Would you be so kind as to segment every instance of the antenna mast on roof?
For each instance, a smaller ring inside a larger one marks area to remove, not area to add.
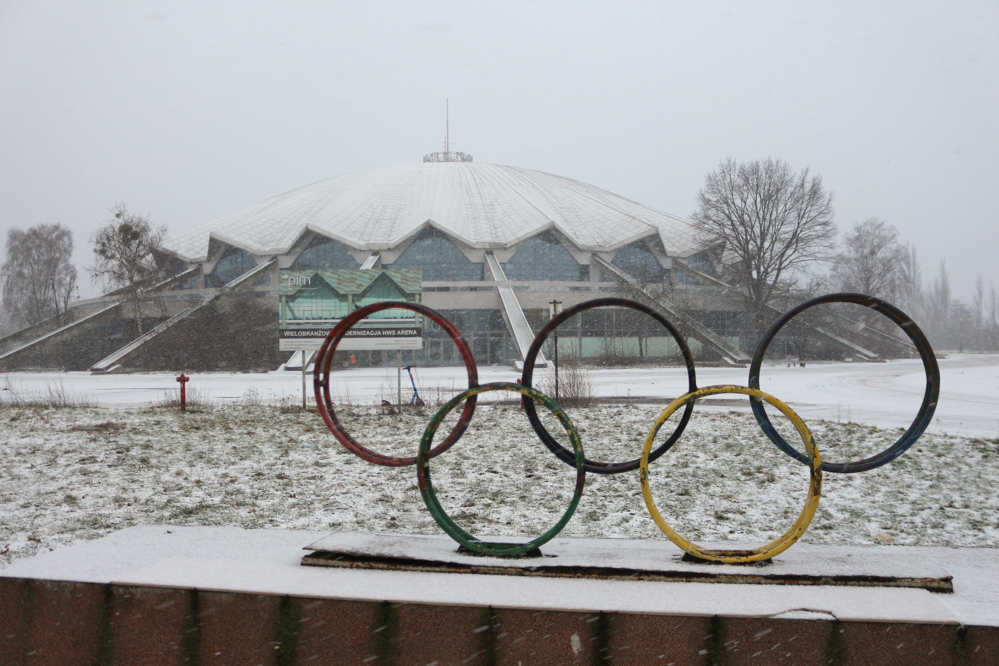
[[[472,156],[468,154],[460,152],[451,152],[449,141],[449,98],[446,98],[446,130],[444,152],[437,152],[428,154],[423,157],[423,162],[473,162]]]

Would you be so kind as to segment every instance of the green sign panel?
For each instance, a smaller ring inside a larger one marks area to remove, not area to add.
[[[279,270],[279,323],[280,349],[284,351],[318,350],[329,331],[346,315],[361,307],[381,301],[398,301],[419,302],[421,294],[421,269],[323,270],[289,270]],[[339,344],[338,349],[354,350],[422,349],[422,319],[410,310],[390,310],[378,312],[354,326]]]

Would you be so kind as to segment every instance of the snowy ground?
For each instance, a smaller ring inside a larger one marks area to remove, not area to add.
[[[926,380],[918,359],[881,363],[813,363],[804,368],[778,365],[763,368],[761,387],[794,407],[806,420],[850,421],[887,428],[909,423],[918,409]],[[961,436],[999,438],[999,355],[953,354],[939,360],[942,377],[942,395],[930,431]],[[55,389],[74,399],[106,406],[140,406],[161,403],[168,394],[176,398],[178,383],[169,374],[141,374],[98,376],[81,373],[12,373],[0,376],[0,388],[10,387],[19,395],[44,397]],[[250,401],[271,404],[301,404],[303,378],[296,371],[249,374],[193,374],[188,388],[203,399],[226,404]],[[673,398],[686,391],[686,371],[676,368],[595,370],[590,373],[597,396]],[[397,402],[397,377],[395,368],[346,370],[334,373],[333,392],[358,404],[383,399]],[[431,397],[467,386],[463,368],[416,368],[416,377],[421,395]],[[698,386],[724,383],[746,385],[748,372],[745,368],[706,367],[697,369]],[[506,366],[484,366],[479,369],[479,382],[514,381],[520,374]],[[412,394],[404,372],[402,390],[404,401]],[[10,401],[11,391],[0,390],[0,404]],[[310,402],[312,389],[310,376],[307,386]]]
[[[419,497],[414,469],[385,469],[365,463],[340,447],[314,412],[300,410],[301,374],[195,375],[190,385],[206,404],[183,415],[164,403],[167,392],[176,393],[176,381],[169,375],[92,376],[74,374],[9,374],[0,413],[0,559],[4,562],[140,523],[439,533]],[[847,476],[826,474],[822,502],[805,541],[829,543],[999,546],[999,373],[998,356],[966,355],[942,359],[943,396],[931,431],[901,459],[879,470]],[[740,400],[700,406],[677,447],[650,468],[659,510],[685,535],[700,540],[770,540],[788,527],[800,510],[806,487],[805,471],[764,439]],[[435,487],[451,516],[473,534],[538,535],[559,519],[571,494],[574,472],[541,447],[516,405],[481,405],[465,438],[431,464]],[[762,387],[792,404],[807,421],[826,460],[845,461],[872,454],[896,439],[917,411],[922,389],[920,364],[907,361],[883,364],[838,364],[766,369]],[[589,457],[606,460],[638,457],[649,427],[664,405],[638,401],[645,396],[673,397],[685,389],[683,373],[671,370],[600,370],[592,375],[598,395],[634,398],[632,402],[571,410]],[[344,421],[364,442],[381,451],[412,455],[430,414],[426,409],[390,415],[370,404],[394,393],[395,371],[357,370],[338,373],[334,382]],[[564,536],[663,538],[647,514],[635,472],[614,477],[588,476],[585,494]],[[466,382],[459,369],[418,370],[421,395],[443,396]],[[698,384],[745,383],[745,371],[706,367],[698,373]],[[54,395],[64,402],[95,402],[97,406],[62,408],[11,405],[13,400]],[[517,374],[505,368],[483,368],[479,381],[512,380]]]

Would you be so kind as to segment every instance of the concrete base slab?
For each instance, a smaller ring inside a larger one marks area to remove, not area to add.
[[[953,593],[952,576],[942,567],[917,552],[888,553],[880,549],[859,549],[855,547],[799,544],[769,561],[740,565],[685,561],[683,553],[668,541],[616,539],[555,539],[545,544],[539,556],[511,558],[490,557],[459,551],[455,542],[447,536],[401,535],[365,533],[334,533],[307,546],[313,552],[303,557],[302,565],[385,570],[645,581],[739,584],[847,586],[919,588],[939,592]],[[728,542],[724,544],[706,544],[707,548],[748,549],[753,545]]]

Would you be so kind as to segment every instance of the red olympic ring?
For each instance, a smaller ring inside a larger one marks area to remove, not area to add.
[[[404,466],[416,464],[416,457],[395,457],[372,451],[356,441],[346,429],[335,412],[330,392],[330,380],[329,373],[334,352],[346,332],[361,320],[378,311],[389,309],[405,309],[424,315],[444,329],[456,344],[467,370],[470,390],[477,386],[477,368],[471,348],[454,325],[435,310],[418,303],[399,301],[384,301],[360,308],[344,318],[330,331],[316,357],[314,377],[314,392],[320,414],[327,426],[338,441],[351,452],[372,463],[387,466]],[[448,436],[429,452],[428,457],[433,457],[447,450],[460,438],[469,425],[476,406],[475,396],[467,400],[456,424]]]

